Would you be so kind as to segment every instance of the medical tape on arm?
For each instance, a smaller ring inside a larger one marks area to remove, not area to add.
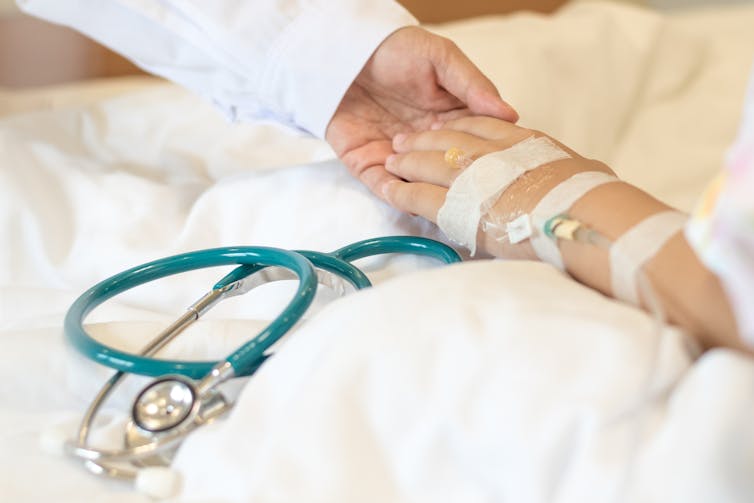
[[[612,244],[609,255],[610,265],[611,286],[614,297],[636,305],[640,305],[640,298],[637,284],[639,272],[646,262],[653,258],[666,243],[675,235],[682,230],[688,218],[686,214],[673,210],[661,212],[651,216],[640,222],[626,232]]]
[[[547,137],[531,137],[503,150],[485,155],[477,159],[454,180],[449,189],[444,203],[438,213],[437,221],[440,228],[450,239],[468,248],[473,256],[475,252],[478,228],[482,217],[497,200],[505,189],[526,172],[552,162],[571,157]]]
[[[549,263],[561,270],[565,270],[565,266],[556,241],[547,236],[544,231],[545,223],[551,218],[567,212],[573,204],[588,192],[604,184],[619,181],[617,177],[600,171],[580,172],[565,180],[548,192],[539,202],[531,214],[532,224],[535,230],[530,241],[537,255],[541,260]]]

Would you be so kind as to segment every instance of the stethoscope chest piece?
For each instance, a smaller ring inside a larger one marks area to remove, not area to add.
[[[184,435],[197,428],[210,422],[231,408],[232,404],[221,392],[214,388],[201,391],[197,382],[182,376],[165,376],[150,383],[139,393],[134,401],[131,413],[131,420],[127,423],[124,441],[126,449],[133,449],[148,445],[164,436],[172,436],[179,432]],[[158,452],[152,456],[139,459],[136,464],[143,466],[166,466],[170,464],[178,446],[174,448]]]
[[[147,432],[156,433],[177,427],[192,415],[196,405],[199,403],[195,386],[185,378],[169,376],[156,380],[143,389],[135,399],[132,409],[132,418],[135,425]]]

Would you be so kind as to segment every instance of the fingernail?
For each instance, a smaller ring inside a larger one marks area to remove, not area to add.
[[[403,133],[399,133],[393,137],[393,144],[395,145],[399,145],[404,142],[407,136],[407,135]]]
[[[442,128],[444,124],[444,122],[440,121],[436,121],[432,123],[430,127],[431,130],[438,130]]]

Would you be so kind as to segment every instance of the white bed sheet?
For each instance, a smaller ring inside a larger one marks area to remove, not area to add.
[[[752,360],[730,351],[711,351],[698,360],[676,330],[663,337],[652,401],[635,411],[654,349],[648,317],[579,286],[544,265],[485,261],[411,274],[434,264],[418,258],[385,258],[365,265],[378,287],[329,304],[322,298],[307,322],[246,388],[231,419],[198,435],[183,447],[176,464],[184,481],[178,501],[603,501],[672,501],[751,501],[754,440],[748,421],[754,411]],[[72,353],[64,344],[60,324],[69,303],[88,286],[131,265],[185,250],[235,244],[255,244],[328,250],[362,238],[388,234],[439,235],[432,225],[390,210],[350,177],[325,144],[271,124],[231,125],[195,97],[164,82],[139,78],[22,92],[0,91],[0,394],[0,500],[5,501],[146,501],[126,486],[93,478],[73,463],[40,450],[39,439],[57,425],[69,429],[108,373]],[[549,132],[581,152],[607,161],[623,176],[682,209],[688,209],[704,184],[715,173],[736,130],[749,68],[754,60],[754,7],[741,6],[679,13],[667,17],[610,3],[573,5],[552,19],[528,14],[466,21],[435,28],[454,39],[493,79],[521,112],[523,124]],[[92,330],[107,342],[133,350],[210,285],[218,273],[204,272],[130,293],[94,312]],[[290,289],[271,285],[223,307],[168,351],[190,357],[221,356],[276,312]]]

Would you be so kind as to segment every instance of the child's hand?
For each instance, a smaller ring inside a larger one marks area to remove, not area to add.
[[[506,149],[527,138],[544,134],[490,117],[479,116],[463,118],[447,122],[439,129],[406,135],[396,135],[393,140],[393,149],[398,153],[389,157],[386,163],[386,170],[406,181],[394,180],[384,187],[384,195],[387,201],[397,209],[419,215],[432,221],[437,222],[437,213],[444,203],[448,188],[461,171],[452,156],[446,161],[446,152],[451,149],[451,153],[460,150],[464,158],[472,160],[489,153]],[[613,173],[604,163],[584,158],[553,139],[571,158],[546,164],[523,175],[507,188],[490,211],[503,221],[513,220],[517,215],[531,212],[542,197],[563,180],[580,171],[601,171]],[[482,233],[478,233],[478,248],[498,257],[536,259],[533,250],[527,241],[516,245],[494,239]]]

